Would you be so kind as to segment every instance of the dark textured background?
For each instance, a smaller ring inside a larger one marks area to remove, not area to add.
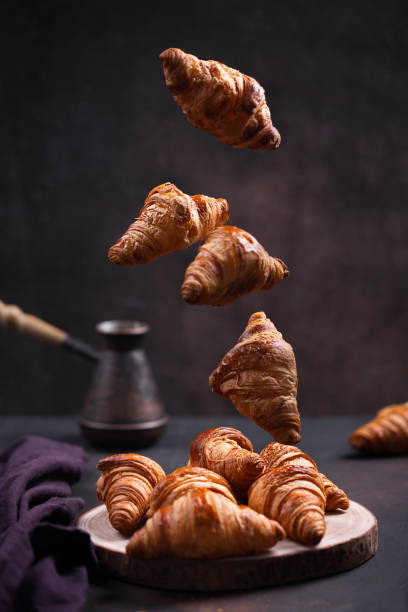
[[[211,394],[207,377],[224,353],[234,344],[252,312],[264,309],[294,348],[299,372],[299,405],[304,414],[337,413],[372,413],[387,403],[407,401],[408,276],[407,153],[407,3],[387,1],[196,2],[126,2],[37,0],[36,2],[1,2],[1,203],[0,214],[1,300],[12,302],[97,346],[94,323],[107,318],[139,318],[152,324],[147,351],[169,413],[234,411],[232,404]],[[286,261],[292,276],[269,292],[256,293],[222,309],[184,304],[179,290],[187,264],[195,257],[197,245],[144,266],[120,269],[107,261],[107,250],[137,214],[150,188],[169,179],[186,192],[228,198],[232,223],[250,231],[273,254]],[[232,149],[190,126],[165,86],[158,54],[173,45],[206,59],[214,58],[255,77],[265,87],[273,120],[283,137],[280,150],[264,152]],[[10,331],[0,330],[0,412],[79,413],[93,367],[79,358]]]

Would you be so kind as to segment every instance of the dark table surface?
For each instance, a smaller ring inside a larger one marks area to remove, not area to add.
[[[320,469],[348,493],[350,498],[364,505],[377,517],[379,525],[379,548],[377,554],[364,564],[350,571],[319,579],[268,588],[234,592],[202,593],[170,591],[140,587],[111,579],[90,586],[85,611],[105,612],[114,611],[176,610],[181,611],[218,612],[262,610],[315,612],[329,610],[333,612],[404,612],[408,610],[408,457],[360,458],[348,446],[348,437],[355,428],[366,421],[366,417],[303,418],[301,448],[315,459]],[[96,505],[95,483],[99,474],[95,467],[99,458],[112,453],[91,447],[81,434],[74,417],[21,417],[3,416],[0,431],[0,445],[2,449],[21,435],[41,435],[83,446],[89,454],[90,459],[87,470],[81,481],[74,488],[74,494],[84,498],[86,510]],[[253,442],[254,450],[258,451],[271,441],[270,437],[251,422],[239,416],[223,417],[218,418],[195,417],[171,418],[167,431],[155,445],[139,451],[159,462],[167,473],[187,462],[190,441],[200,432],[209,427],[225,425],[240,429]]]

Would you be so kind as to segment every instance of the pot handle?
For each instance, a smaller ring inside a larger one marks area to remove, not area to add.
[[[21,308],[16,305],[9,305],[0,300],[0,325],[6,328],[10,328],[15,329],[24,335],[30,336],[42,341],[59,346],[81,355],[86,358],[92,361],[97,361],[99,358],[99,354],[85,343],[72,337],[66,332],[47,322],[39,318],[34,315],[25,313]]]

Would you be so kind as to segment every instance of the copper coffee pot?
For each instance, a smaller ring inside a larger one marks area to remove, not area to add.
[[[143,347],[144,338],[150,329],[148,324],[137,321],[115,320],[101,322],[96,325],[96,332],[102,336],[104,347],[101,351],[97,351],[84,342],[71,336],[66,332],[33,315],[24,313],[17,305],[8,305],[0,300],[0,324],[6,327],[15,329],[22,333],[50,343],[80,355],[96,364],[91,383],[82,412],[78,420],[84,434],[93,444],[113,449],[136,449],[148,446],[164,433],[168,418],[159,397],[158,389]]]

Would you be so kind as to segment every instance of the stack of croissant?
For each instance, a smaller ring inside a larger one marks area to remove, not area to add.
[[[227,427],[217,427],[202,432],[191,443],[188,465],[179,468],[166,476],[162,468],[153,460],[137,454],[118,454],[100,460],[97,467],[102,473],[97,483],[97,497],[105,503],[112,526],[129,539],[126,550],[129,555],[144,558],[171,557],[198,558],[214,558],[266,551],[287,536],[306,545],[316,545],[325,533],[325,510],[347,509],[349,503],[346,494],[318,471],[316,464],[310,457],[294,446],[277,443],[270,444],[259,453],[254,452],[251,442],[238,430]]]

